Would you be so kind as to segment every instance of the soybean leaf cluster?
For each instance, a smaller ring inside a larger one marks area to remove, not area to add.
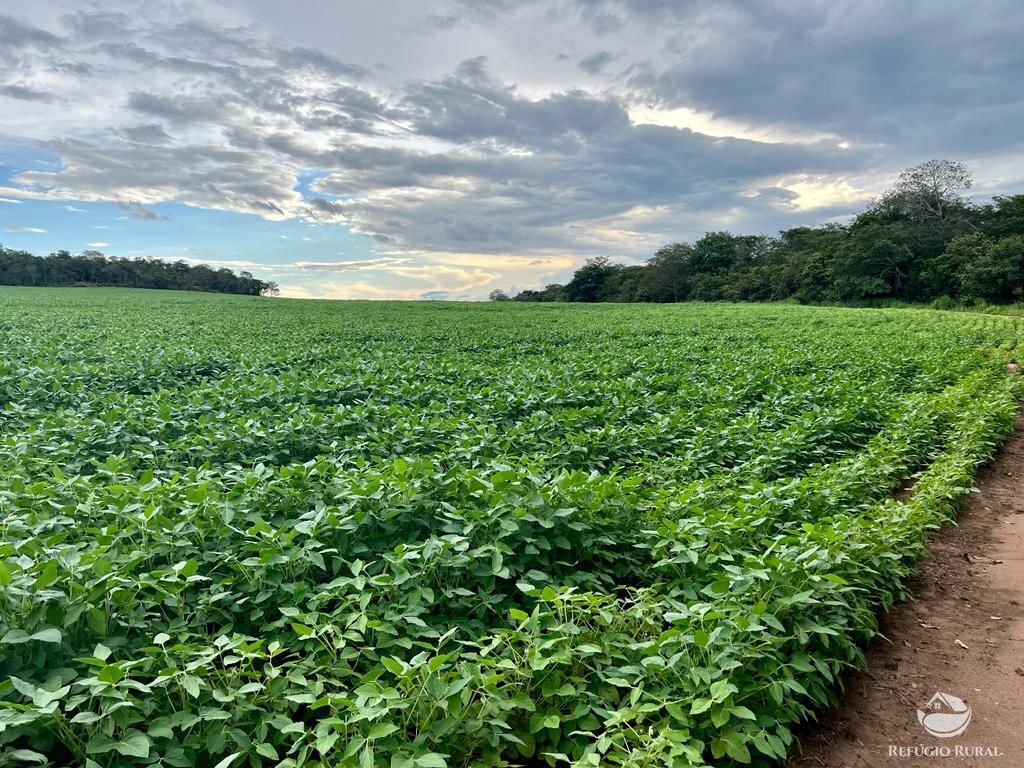
[[[928,534],[953,515],[974,474],[1011,428],[1023,387],[1005,368],[1022,336],[1019,319],[910,310],[857,310],[781,305],[573,305],[308,302],[168,292],[3,288],[0,298],[0,765],[385,767],[776,765],[794,746],[793,726],[837,699],[842,671],[861,663],[879,613],[897,599]]]

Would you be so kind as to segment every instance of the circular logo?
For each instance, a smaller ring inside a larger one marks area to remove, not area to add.
[[[965,731],[971,720],[972,710],[963,700],[949,694],[939,692],[935,694],[924,708],[917,710],[918,720],[928,733],[939,738],[948,738],[958,736]]]

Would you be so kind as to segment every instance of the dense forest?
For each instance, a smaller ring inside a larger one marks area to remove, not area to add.
[[[134,259],[110,257],[96,251],[87,251],[77,255],[61,250],[41,258],[28,252],[9,249],[0,245],[0,285],[39,286],[73,286],[82,285],[187,290],[253,295],[278,295],[277,283],[255,279],[248,271],[237,274],[226,268],[215,269],[202,264],[191,265],[182,260],[171,262],[155,258],[140,258]]]
[[[617,302],[742,301],[796,300],[809,303],[893,299],[944,304],[1007,303],[1024,300],[1024,195],[996,197],[984,205],[971,204],[963,194],[971,187],[971,175],[962,163],[935,159],[902,173],[893,188],[846,224],[794,228],[773,236],[711,232],[693,243],[673,243],[662,248],[643,265],[621,265],[604,258],[589,259],[566,285],[552,284],[541,290],[524,290],[513,298],[523,301]],[[494,301],[510,298],[498,290],[490,295]]]

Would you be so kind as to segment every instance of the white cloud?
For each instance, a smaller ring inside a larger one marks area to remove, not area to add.
[[[383,257],[379,258],[360,260],[348,260],[324,262],[295,262],[289,266],[295,269],[307,271],[328,272],[340,272],[391,269],[407,264],[412,260],[408,258],[401,258]]]
[[[47,233],[47,230],[43,228],[29,226],[9,225],[4,228],[4,231],[11,233],[42,234]]]

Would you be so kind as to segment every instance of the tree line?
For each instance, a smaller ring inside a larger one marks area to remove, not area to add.
[[[963,194],[971,187],[971,174],[962,163],[934,159],[903,172],[893,187],[848,223],[788,229],[777,236],[737,235],[724,231],[708,233],[694,243],[677,242],[662,247],[643,265],[623,265],[602,257],[589,259],[566,284],[553,284],[539,290],[525,290],[513,297],[520,301],[617,302],[746,301],[796,300],[807,303],[848,302],[888,299],[945,304],[1010,303],[1024,299],[1024,195],[997,196],[983,205],[972,204]],[[495,290],[492,301],[513,298]]]
[[[13,250],[0,245],[0,285],[35,286],[107,286],[201,291],[251,295],[277,295],[279,291],[276,283],[257,279],[251,273],[243,271],[238,274],[227,268],[215,269],[203,264],[191,265],[183,260],[171,262],[155,258],[124,258],[107,256],[97,251],[88,251],[75,255],[63,250],[44,256],[37,256],[25,251]]]

